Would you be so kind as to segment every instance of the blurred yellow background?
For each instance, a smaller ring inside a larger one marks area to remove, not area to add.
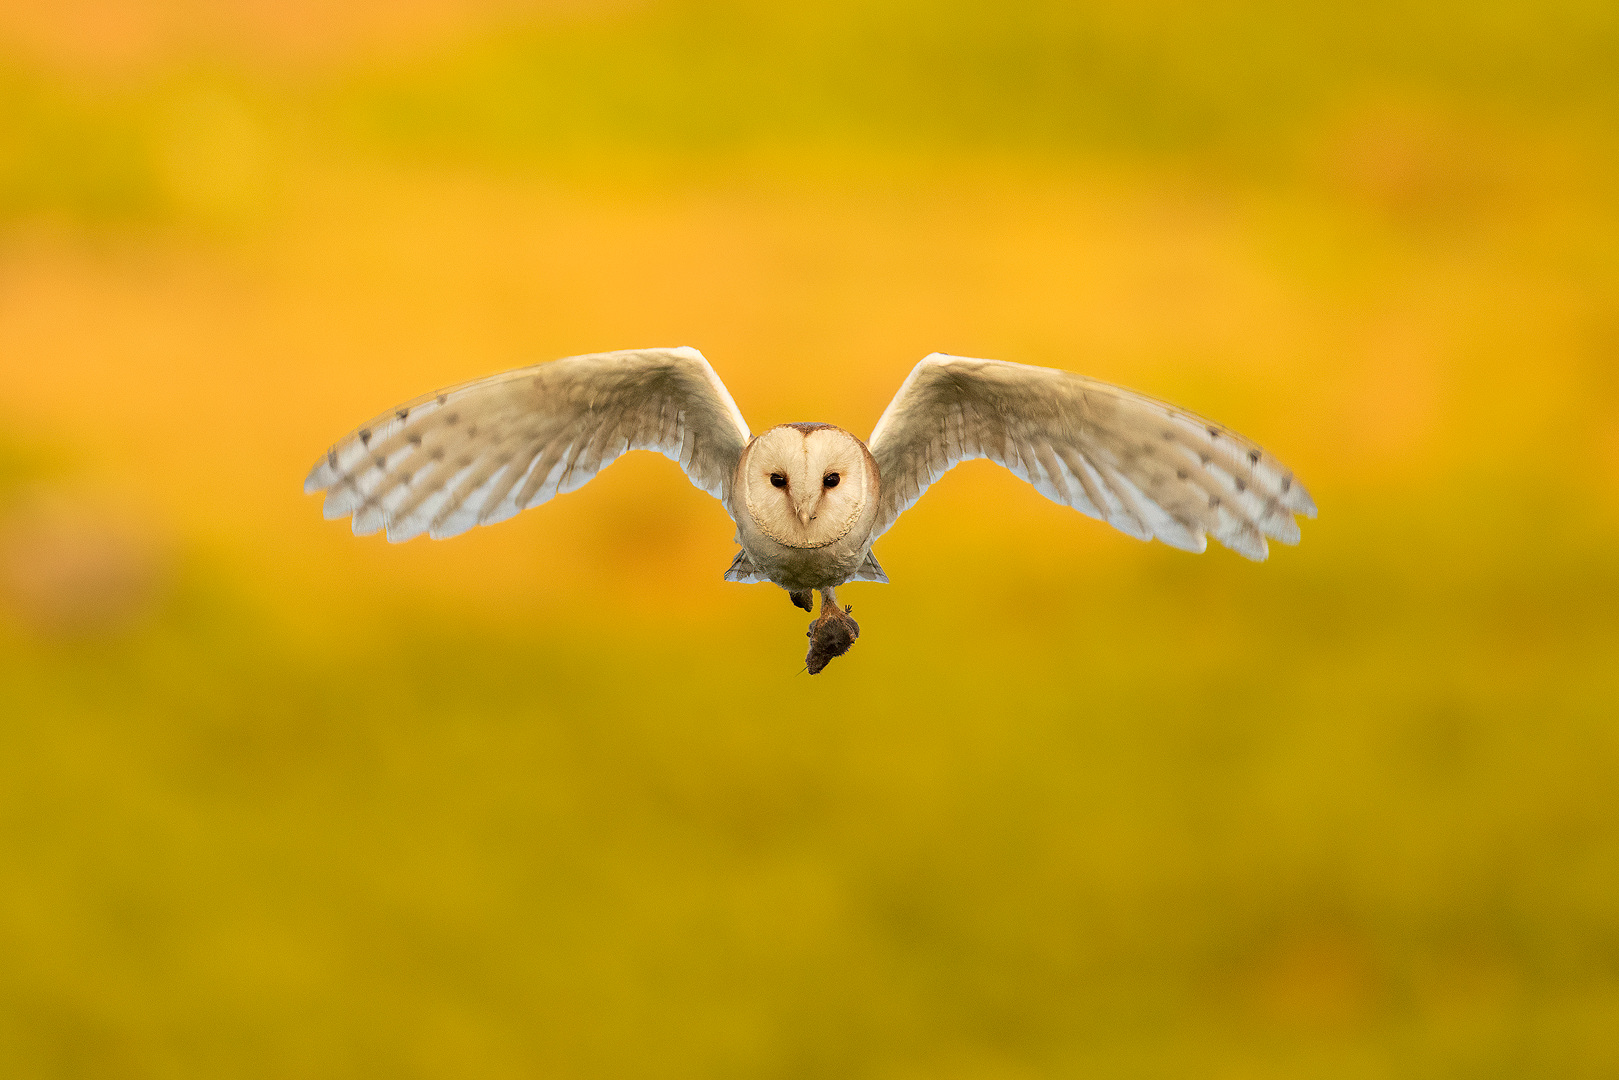
[[[65,1],[0,7],[0,1073],[17,1077],[1615,1077],[1619,1056],[1619,12],[1592,3],[1072,3],[413,0],[407,3]],[[953,471],[877,547],[893,583],[846,588],[865,636],[821,677],[800,676],[806,621],[778,589],[721,582],[733,550],[726,513],[659,456],[632,454],[579,493],[445,543],[355,539],[299,487],[330,441],[398,400],[491,371],[587,351],[684,343],[705,351],[754,427],[820,419],[866,433],[916,359],[935,350],[1071,368],[1179,402],[1252,435],[1299,471],[1323,512],[1265,565],[1141,544],[1061,507],[983,461]]]

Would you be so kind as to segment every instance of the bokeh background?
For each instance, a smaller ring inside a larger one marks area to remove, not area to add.
[[[1587,1],[1294,4],[1264,1],[1076,3],[409,0],[63,0],[0,6],[0,1065],[8,1077],[1615,1077],[1619,1061],[1619,13]],[[806,618],[777,589],[721,582],[733,550],[726,514],[660,457],[632,454],[576,495],[445,543],[356,539],[299,491],[305,470],[333,439],[384,408],[446,383],[576,352],[681,343],[705,350],[755,428],[813,418],[867,432],[914,361],[935,350],[1072,368],[1182,403],[1262,440],[1307,480],[1323,512],[1265,565],[1141,544],[1051,503],[987,462],[953,471],[878,546],[893,583],[845,589],[866,636],[819,678],[800,675]]]

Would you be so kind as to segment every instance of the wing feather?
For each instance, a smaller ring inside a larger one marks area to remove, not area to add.
[[[1291,544],[1301,539],[1295,513],[1314,518],[1316,505],[1288,467],[1243,436],[1170,404],[1070,372],[997,361],[932,354],[914,368],[872,432],[869,447],[879,467],[882,503],[874,535],[881,535],[933,483],[958,462],[983,457],[1003,465],[1055,501],[1105,521],[1129,535],[1201,553],[1207,536],[1256,561],[1268,555],[1266,537]]]
[[[328,519],[352,515],[354,532],[364,535],[385,529],[390,540],[400,541],[425,533],[439,539],[503,519],[582,485],[628,450],[654,450],[678,462],[694,485],[727,503],[737,462],[750,434],[739,410],[708,362],[693,348],[635,350],[578,356],[498,374],[428,395],[389,411],[336,443],[308,474],[305,492],[327,491],[323,512]]]

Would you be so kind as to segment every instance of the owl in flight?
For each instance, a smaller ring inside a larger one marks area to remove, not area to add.
[[[1110,524],[1131,536],[1201,553],[1208,534],[1250,560],[1267,557],[1266,536],[1292,545],[1301,537],[1294,515],[1316,516],[1315,504],[1287,467],[1248,439],[1175,406],[1064,370],[933,353],[913,369],[865,442],[830,423],[786,423],[754,436],[709,362],[693,347],[594,353],[526,367],[459,385],[399,406],[341,440],[311,469],[305,493],[325,490],[325,518],[352,516],[353,532],[401,541],[426,533],[437,540],[498,521],[579,487],[628,450],[654,450],[678,462],[693,484],[720,500],[736,525],[739,550],[723,577],[736,582],[775,582],[808,612],[818,591],[822,607],[809,632],[808,669],[813,675],[850,648],[860,629],[834,593],[849,581],[888,581],[871,546],[928,487],[959,461],[985,457],[1004,466],[1049,498]]]

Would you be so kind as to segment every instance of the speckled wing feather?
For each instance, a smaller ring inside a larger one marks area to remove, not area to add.
[[[881,506],[873,536],[881,535],[935,481],[960,461],[984,457],[1003,465],[1051,499],[1109,523],[1132,536],[1198,552],[1206,548],[1205,533],[1249,559],[1262,560],[1269,554],[1265,537],[1296,544],[1300,535],[1294,515],[1316,516],[1315,504],[1287,467],[1245,437],[1172,405],[1070,372],[997,361],[933,354],[917,365],[881,417],[868,443],[879,468]]]
[[[365,536],[385,528],[390,541],[402,541],[424,533],[439,539],[506,518],[582,485],[623,453],[636,449],[655,450],[678,462],[694,484],[724,502],[749,432],[740,412],[708,362],[697,350],[685,347],[590,354],[540,364],[465,383],[416,400],[389,411],[335,444],[307,475],[305,493],[327,490],[323,513],[329,519],[352,515],[354,533]]]

